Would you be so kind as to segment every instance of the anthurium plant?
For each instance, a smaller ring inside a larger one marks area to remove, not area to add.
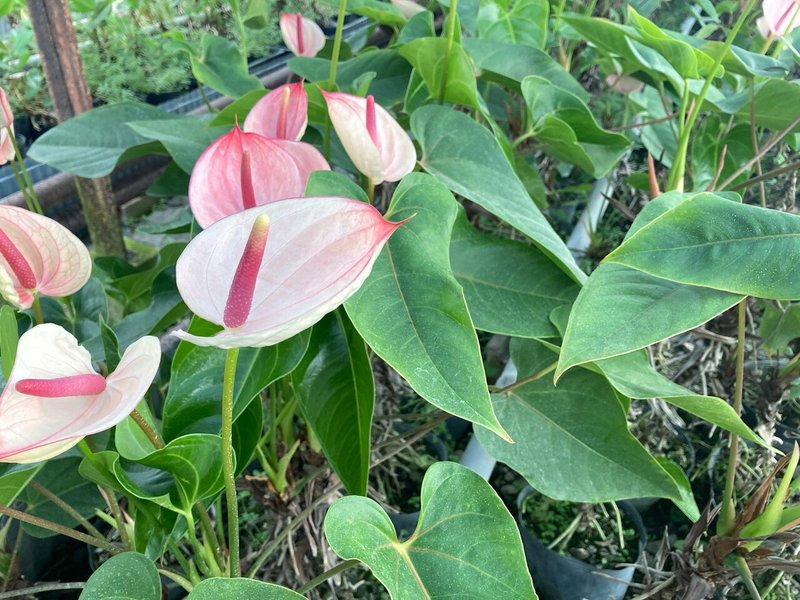
[[[788,0],[698,3],[686,28],[651,2],[476,1],[340,0],[336,33],[328,40],[317,22],[289,13],[279,20],[295,81],[269,90],[241,69],[246,58],[235,47],[209,48],[194,76],[231,100],[214,114],[177,117],[147,104],[110,104],[77,116],[40,137],[28,156],[80,177],[103,177],[130,157],[159,152],[173,159],[151,190],[186,197],[186,219],[163,227],[189,239],[155,248],[145,261],[93,256],[82,241],[42,211],[14,143],[12,117],[3,94],[0,152],[16,171],[28,208],[0,206],[0,354],[4,387],[0,402],[0,512],[24,531],[69,536],[96,548],[102,563],[83,587],[81,598],[160,599],[164,587],[181,588],[189,598],[297,599],[357,564],[369,570],[395,600],[438,598],[537,598],[515,519],[494,488],[466,465],[444,461],[429,467],[419,488],[419,522],[410,537],[400,538],[371,482],[377,366],[391,368],[428,408],[412,429],[418,438],[452,415],[468,421],[483,450],[547,497],[590,503],[649,497],[668,499],[697,527],[717,534],[712,572],[734,569],[753,598],[759,597],[760,569],[788,564],[779,535],[797,523],[795,453],[783,460],[752,499],[737,498],[735,480],[741,445],[771,448],[743,419],[745,332],[752,298],[782,316],[800,297],[800,218],[773,182],[796,174],[800,121],[800,2]],[[728,438],[728,467],[715,507],[700,511],[688,478],[679,465],[648,450],[628,429],[630,408],[656,397]],[[683,387],[652,367],[648,347],[705,324],[734,307],[737,314],[736,363],[729,398]],[[281,502],[304,493],[324,473],[328,486],[283,530],[243,553],[242,482],[258,477]],[[327,509],[323,531],[333,557],[290,589],[262,577],[273,551],[315,508]],[[594,230],[605,203],[628,188],[644,197],[598,265],[585,246],[567,246],[569,228]],[[508,337],[516,382],[491,387],[482,352],[491,335]],[[369,17],[381,46],[349,44],[342,37],[348,13]],[[563,190],[601,189],[579,220]],[[257,14],[261,2],[235,3],[236,15]],[[791,378],[791,333],[783,333]],[[620,172],[622,163],[640,165],[634,174]]]

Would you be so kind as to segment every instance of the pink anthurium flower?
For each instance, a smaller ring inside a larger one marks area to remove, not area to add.
[[[0,86],[0,165],[14,159],[15,153],[14,147],[9,132],[13,135],[13,115],[7,95],[3,88]]]
[[[276,344],[309,327],[356,292],[368,275],[384,243],[401,224],[386,221],[373,206],[356,200],[334,197],[311,197],[298,201],[290,199],[244,211],[220,220],[192,240],[177,262],[176,275],[179,292],[190,309],[198,316],[225,328],[212,337],[200,337],[181,331],[175,334],[198,345],[225,348],[266,346]]]
[[[302,82],[281,85],[276,88],[259,100],[249,113],[244,123],[244,131],[255,133],[271,139],[283,139],[297,141],[301,139],[306,129],[307,123],[308,97]]]
[[[762,36],[766,38],[771,35],[782,36],[800,26],[800,14],[797,13],[800,6],[800,0],[763,0],[762,5],[764,16],[757,20],[757,25]]]
[[[323,156],[312,146],[306,143],[280,139],[271,140],[257,134],[244,132],[237,125],[231,132],[221,137],[210,145],[199,158],[192,172],[189,187],[189,200],[192,212],[200,225],[205,228],[223,217],[257,206],[283,199],[302,197],[311,171],[331,170]]]
[[[295,55],[300,56],[314,57],[325,46],[325,36],[321,28],[315,22],[296,13],[283,13],[280,19],[280,28],[283,40],[288,49]]]
[[[337,134],[354,165],[375,184],[385,181],[398,181],[414,169],[416,162],[416,151],[410,137],[383,107],[375,103],[372,95],[365,98],[343,93],[321,91],[327,103],[329,115]]]
[[[91,258],[85,245],[67,229],[52,219],[17,207],[2,205],[0,209],[0,295],[12,304],[20,308],[28,308],[32,305],[34,293],[57,297],[69,295],[81,289],[91,275]]]
[[[400,12],[406,19],[410,19],[417,14],[426,10],[426,9],[412,0],[391,0],[391,4],[400,11]]]
[[[161,353],[159,340],[152,336],[143,337],[128,347],[115,371],[105,378],[93,370],[89,352],[78,345],[77,340],[61,327],[53,324],[43,324],[32,328],[20,338],[15,361],[6,386],[0,396],[0,462],[29,463],[47,459],[68,450],[85,436],[108,429],[123,420],[135,407],[149,387],[158,369]]]

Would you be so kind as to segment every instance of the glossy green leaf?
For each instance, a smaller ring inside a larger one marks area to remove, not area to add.
[[[626,266],[669,281],[711,288],[736,294],[777,299],[800,299],[800,280],[797,276],[796,266],[800,261],[800,216],[788,213],[734,202],[712,193],[701,193],[694,195],[646,225],[627,238],[623,244],[606,257],[606,263]]]
[[[161,600],[161,583],[159,574],[153,561],[141,554],[133,552],[125,552],[111,557],[94,572],[87,582],[80,595],[79,600]]]
[[[190,54],[193,74],[198,81],[231,98],[236,99],[251,91],[264,88],[259,79],[249,74],[246,65],[236,44],[225,38],[209,33],[204,33],[202,40],[202,55]]]
[[[350,178],[344,174],[333,171],[329,171],[320,170],[311,173],[306,184],[305,196],[323,196],[328,195],[356,199],[364,202],[368,202],[368,198],[366,192]]]
[[[478,342],[462,291],[451,270],[449,256],[449,242],[457,205],[452,195],[443,184],[425,174],[413,173],[404,178],[396,190],[386,216],[389,220],[396,221],[413,217],[394,233],[375,263],[371,273],[359,291],[344,304],[357,330],[375,352],[401,374],[422,397],[445,411],[502,433],[491,408]]]
[[[500,76],[499,81],[512,87],[518,87],[520,82],[526,77],[533,74],[544,78],[560,88],[564,89],[585,101],[589,99],[589,95],[577,81],[560,65],[546,53],[536,48],[492,40],[469,38],[464,40],[463,46],[472,57],[476,66],[484,72],[484,77],[493,74]]]
[[[9,305],[5,305],[0,308],[0,360],[2,360],[2,376],[4,381],[7,381],[15,360],[17,346],[19,338],[15,309]]]
[[[757,125],[776,131],[782,130],[790,125],[796,119],[796,114],[786,108],[800,104],[800,82],[771,78],[756,84],[755,89],[753,114]],[[750,90],[746,88],[736,94],[728,95],[719,94],[718,100],[714,102],[708,100],[710,104],[727,114],[737,114],[744,119],[750,121]],[[800,131],[800,123],[791,131],[796,132]]]
[[[221,127],[232,128],[237,121],[243,125],[247,116],[256,103],[267,94],[267,89],[255,89],[242,96],[215,114],[213,118],[208,125],[210,127]]]
[[[475,202],[530,237],[532,241],[577,281],[582,282],[587,277],[578,267],[566,246],[535,205],[509,163],[492,134],[465,114],[440,106],[426,106],[415,111],[411,120],[412,130],[423,149],[422,166],[455,192]]]
[[[555,307],[572,302],[579,291],[577,284],[535,247],[518,241],[514,241],[478,231],[469,224],[462,210],[454,225],[450,249],[450,259],[454,275],[463,288],[471,316],[477,329],[505,335],[524,337],[551,337],[559,335],[549,318],[550,313]]]
[[[522,92],[533,120],[533,129],[537,140],[545,144],[545,150],[556,158],[575,164],[593,176],[598,178],[608,173],[625,153],[631,144],[624,135],[604,130],[599,126],[587,105],[578,97],[538,76],[529,76],[523,80],[521,86]]]
[[[29,149],[28,156],[38,161],[77,176],[91,178],[108,175],[129,150],[152,143],[149,139],[137,133],[124,124],[135,121],[171,118],[170,113],[149,105],[131,102],[99,107],[70,119],[42,135]]]
[[[40,462],[32,464],[6,464],[0,465],[0,504],[7,506],[11,506],[18,496],[27,485],[38,473],[45,464]]]
[[[397,44],[401,45],[416,39],[430,37],[435,37],[436,33],[433,12],[429,11],[422,11],[411,17],[401,30],[397,39]]]
[[[614,263],[603,263],[593,272],[576,299],[564,337],[557,376],[573,366],[623,354],[642,348],[698,326],[735,305],[743,296],[703,287],[678,284]]]
[[[218,435],[204,434],[190,434],[171,441],[163,448],[135,461],[120,459],[113,464],[114,475],[123,487],[131,494],[139,498],[152,501],[166,508],[187,514],[197,500],[210,497],[219,492],[223,486],[221,463],[221,439]]]
[[[517,0],[512,3],[488,1],[483,3],[479,10],[477,22],[478,38],[501,41],[522,46],[529,46],[543,50],[546,42],[549,11],[549,3],[538,0]]]
[[[726,71],[746,77],[754,77],[759,76],[785,78],[787,71],[786,65],[775,58],[754,52],[748,51],[736,45],[732,45],[723,56],[722,65]],[[724,50],[725,43],[721,41],[713,41],[701,40],[691,36],[679,37],[696,47],[715,60]],[[676,35],[672,31],[670,35]]]
[[[163,410],[163,434],[166,440],[172,440],[188,433],[219,433],[221,419],[221,401],[225,351],[217,348],[196,346],[182,340],[173,359],[170,384]],[[234,398],[234,419],[238,416],[253,399],[272,382],[292,371],[303,357],[309,342],[309,332],[303,332],[277,345],[261,348],[243,348],[240,352],[237,364]],[[188,332],[198,335],[211,335],[219,327],[194,317]]]
[[[759,324],[759,334],[762,339],[762,347],[767,353],[778,354],[786,351],[789,343],[800,336],[800,304],[792,303],[787,306],[776,305],[764,302],[764,311]]]
[[[180,168],[185,172],[190,174],[201,153],[218,137],[227,132],[228,128],[224,127],[209,128],[208,119],[195,116],[186,116],[178,118],[134,121],[126,124],[142,137],[161,142]]]
[[[188,596],[186,600],[304,600],[305,597],[291,590],[280,586],[251,579],[239,578],[235,579],[225,578],[210,578],[199,583]]]
[[[134,550],[143,554],[148,558],[154,561],[159,560],[165,551],[168,541],[180,539],[185,521],[177,513],[144,500],[139,500],[134,503],[132,516],[134,520],[133,539]]]
[[[401,27],[407,20],[398,9],[389,2],[385,2],[378,0],[348,0],[347,7],[347,12],[365,16],[379,23],[393,27]],[[335,0],[320,0],[321,4],[329,6],[335,9],[339,9],[339,3]]]
[[[493,394],[493,400],[498,417],[517,443],[510,444],[487,432],[477,430],[476,435],[487,452],[523,475],[532,486],[547,496],[558,499],[583,502],[598,502],[652,496],[681,500],[679,491],[672,479],[638,441],[629,433],[625,411],[613,390],[602,376],[583,370],[577,370],[564,376],[555,387],[550,377],[545,376],[504,393]],[[536,341],[528,340],[516,345],[512,357],[521,377],[541,371],[556,360],[555,354]]]
[[[389,591],[392,598],[407,600],[424,600],[449,597],[493,600],[497,598],[534,600],[536,596],[526,564],[520,536],[513,519],[495,492],[481,477],[464,466],[443,461],[429,468],[422,483],[420,520],[415,532],[404,542],[399,541],[389,517],[377,503],[367,498],[350,496],[340,499],[327,511],[324,527],[326,536],[332,548],[341,558],[362,560]]]
[[[372,414],[374,410],[375,388],[370,360],[365,343],[355,330],[343,310],[339,309],[328,315],[313,327],[308,351],[292,375],[297,400],[304,418],[316,435],[328,460],[350,494],[366,495],[370,460]]]
[[[476,79],[468,56],[460,44],[453,44],[448,48],[448,40],[444,38],[429,37],[417,39],[407,43],[401,47],[400,54],[407,59],[424,80],[432,95],[438,98],[445,76],[446,82],[444,101],[474,107],[478,107]]]

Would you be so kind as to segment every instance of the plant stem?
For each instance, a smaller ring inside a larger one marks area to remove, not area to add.
[[[457,17],[457,10],[458,0],[450,0],[450,5],[448,11],[447,36],[447,41],[445,53],[442,80],[439,92],[439,105],[444,103],[447,88],[449,65],[449,60],[455,34],[455,25]]]
[[[37,212],[28,192],[27,187],[24,182],[16,164],[16,161],[12,159],[9,163],[10,164],[18,185],[23,196],[25,200],[27,208],[31,212]]]
[[[755,116],[755,103],[754,78],[749,78],[750,117],[751,141],[754,155],[759,155],[759,150],[758,137]],[[763,180],[759,181],[759,193],[761,206],[766,208],[766,192]],[[757,174],[759,177],[764,176],[760,159],[756,162]]]
[[[718,534],[725,535],[731,533],[735,518],[734,496],[734,487],[736,470],[738,463],[738,445],[739,439],[737,434],[730,433],[729,457],[719,519]],[[746,305],[746,297],[738,304],[738,320],[735,384],[733,408],[738,417],[741,413],[743,392],[744,357],[745,347]]]
[[[99,539],[53,522],[14,509],[0,503],[0,513],[23,522],[28,523],[77,540],[102,549],[112,554],[121,553],[121,549],[113,545],[105,539]]]
[[[372,204],[374,200],[375,192],[375,184],[371,178],[368,178],[367,191],[368,199],[370,204]]]
[[[748,187],[755,184],[779,175],[785,173],[800,169],[800,161],[796,162],[773,169],[757,177],[752,178],[731,187],[730,190],[733,191]]]
[[[695,99],[694,108],[690,111],[685,123],[681,124],[681,130],[677,148],[673,162],[673,166],[669,174],[666,191],[676,190],[684,178],[689,141],[693,127],[702,109],[702,105],[715,77],[718,69],[747,17],[755,4],[755,0],[748,0],[747,3],[726,39],[723,47],[716,59],[698,95]],[[688,82],[684,79],[684,86],[688,86]]]
[[[39,214],[43,214],[43,211],[38,199],[31,179],[26,167],[14,134],[9,124],[6,125],[6,130],[13,147],[15,154],[15,158],[27,188],[27,192],[33,205],[33,210]],[[25,194],[21,186],[21,191]],[[12,167],[14,161],[12,159]]]
[[[84,588],[85,582],[69,582],[67,583],[48,583],[1,593],[0,594],[0,599],[7,599],[53,591],[74,590],[79,590]]]
[[[35,490],[83,526],[89,534],[103,540],[106,537],[97,529],[82,515],[69,504],[63,500],[58,496],[37,482],[32,480],[29,485]]]
[[[19,576],[19,570],[17,565],[23,542],[24,530],[22,527],[18,527],[17,535],[13,549],[8,562],[8,568],[5,575],[0,592],[5,592],[11,580],[12,576],[17,577]],[[11,522],[9,519],[9,525]]]
[[[328,83],[326,87],[328,91],[335,91],[337,70],[341,47],[343,32],[344,21],[346,14],[347,0],[340,0],[337,18],[337,22],[332,51]],[[323,141],[323,153],[326,160],[330,160],[331,128],[331,121],[326,111]]]
[[[141,414],[135,408],[129,415],[146,436],[151,443],[156,449],[160,449],[164,448],[164,444],[156,432]]]
[[[117,523],[117,526],[123,546],[127,549],[131,549],[133,548],[127,529],[121,508],[117,500],[115,491],[108,488],[102,488],[107,499],[108,505]]]
[[[228,520],[228,542],[229,554],[228,577],[239,577],[241,573],[239,550],[239,537],[238,512],[232,439],[233,419],[234,387],[237,361],[239,352],[238,347],[227,350],[224,372],[222,402],[222,447],[223,469]]]
[[[322,583],[338,574],[360,563],[360,561],[356,559],[349,559],[335,566],[319,575],[301,587],[297,590],[299,594],[305,594]]]
[[[171,580],[179,585],[188,592],[191,592],[195,586],[189,580],[178,574],[168,569],[162,568],[157,568],[158,572]]]
[[[497,390],[494,390],[494,393],[503,393],[511,391],[526,384],[540,379],[549,373],[555,370],[558,364],[556,360],[552,364],[533,374],[525,377],[517,381]]]
[[[33,296],[33,304],[32,306],[35,320],[37,325],[40,325],[44,323],[43,315],[42,311],[38,291]]]

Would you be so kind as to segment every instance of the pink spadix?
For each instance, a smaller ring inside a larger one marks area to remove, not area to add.
[[[299,55],[303,55],[305,52],[305,44],[303,30],[303,25],[302,16],[299,14],[295,14],[295,26],[297,43],[298,53]]]
[[[266,247],[269,229],[269,218],[265,213],[257,217],[253,225],[247,242],[236,270],[226,304],[223,319],[224,325],[229,328],[239,327],[245,323],[250,313],[256,283]]]
[[[105,378],[98,374],[81,374],[49,379],[21,379],[16,384],[16,391],[22,394],[38,397],[49,398],[56,398],[76,396],[90,396],[100,394],[106,389],[107,384]]]
[[[0,228],[0,254],[5,259],[13,273],[17,278],[21,286],[27,289],[35,289],[37,285],[36,278],[28,262],[4,231]]]
[[[256,198],[253,184],[251,164],[250,155],[250,151],[244,151],[242,158],[241,169],[241,184],[243,205],[245,209],[256,207]]]
[[[371,139],[379,151],[381,147],[376,123],[375,104],[373,95],[369,95],[366,99],[366,125],[367,131]]]

